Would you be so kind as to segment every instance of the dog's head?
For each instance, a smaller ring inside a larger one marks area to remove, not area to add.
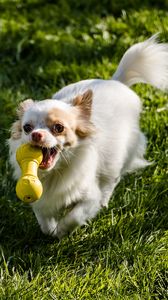
[[[42,148],[43,156],[43,160],[40,166],[41,169],[46,170],[50,170],[54,168],[58,160],[64,158],[64,151],[76,147],[85,139],[91,136],[95,132],[94,126],[91,122],[92,100],[92,91],[88,90],[83,95],[79,95],[69,103],[63,101],[50,99],[37,102],[30,99],[21,102],[17,111],[18,119],[12,126],[11,135],[11,139],[17,141],[17,144],[28,143]]]

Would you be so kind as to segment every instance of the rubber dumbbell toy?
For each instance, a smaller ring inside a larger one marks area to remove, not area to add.
[[[17,150],[16,154],[16,158],[22,172],[22,174],[16,185],[16,193],[18,197],[19,198],[23,201],[29,203],[33,202],[37,200],[41,197],[43,190],[42,184],[39,179],[37,175],[38,168],[43,158],[42,151],[41,149],[33,146],[29,144],[22,144]]]

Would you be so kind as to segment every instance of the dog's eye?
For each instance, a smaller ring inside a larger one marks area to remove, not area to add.
[[[26,134],[28,134],[33,130],[33,126],[32,125],[27,123],[27,124],[24,125],[23,128]]]
[[[58,123],[57,123],[53,125],[52,129],[53,133],[60,133],[64,131],[64,126],[62,124]]]

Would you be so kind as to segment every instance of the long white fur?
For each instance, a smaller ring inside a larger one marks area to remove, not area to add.
[[[66,161],[60,158],[53,169],[48,172],[43,172],[39,171],[39,175],[43,184],[44,192],[40,200],[31,205],[43,232],[61,238],[66,234],[74,230],[77,226],[82,225],[95,216],[102,206],[107,206],[112,193],[120,178],[124,174],[146,166],[149,164],[143,157],[145,152],[146,144],[146,139],[139,127],[139,117],[141,110],[141,105],[139,97],[131,90],[127,87],[138,82],[146,82],[165,90],[168,86],[168,49],[167,44],[157,44],[156,37],[152,37],[151,39],[133,46],[126,52],[121,61],[117,70],[111,80],[99,80],[95,79],[82,81],[65,87],[56,93],[53,97],[55,101],[51,100],[50,107],[59,107],[61,102],[64,103],[66,111],[71,107],[72,99],[76,96],[83,93],[89,89],[93,90],[93,99],[91,120],[98,132],[92,137],[79,141],[78,146],[65,153],[66,157]],[[20,143],[26,142],[25,137],[22,135],[21,139],[16,141],[11,138],[9,141],[10,151],[10,160],[15,170],[15,177],[18,178],[20,171],[15,159],[15,152]],[[48,111],[48,101],[44,102],[37,102],[36,107],[26,112],[25,118],[29,118],[29,115],[35,114],[41,110],[43,114]],[[37,121],[37,128],[41,125]]]
[[[146,41],[141,43],[136,44],[126,51],[117,69],[112,78],[120,81],[129,86],[139,82],[148,83],[154,86],[163,90],[168,89],[168,44],[161,43],[157,43],[158,33]]]

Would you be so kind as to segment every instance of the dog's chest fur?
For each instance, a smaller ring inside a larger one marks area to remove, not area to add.
[[[43,194],[41,199],[33,204],[31,205],[37,210],[41,210],[47,215],[54,215],[58,217],[64,213],[64,209],[66,210],[73,206],[77,201],[81,201],[86,195],[90,181],[92,181],[95,176],[97,169],[97,162],[96,155],[94,147],[86,147],[79,149],[73,155],[70,165],[68,165],[68,160],[61,165],[60,164],[60,168],[54,169],[49,173],[43,177],[44,176],[40,175],[43,186]],[[94,162],[92,161],[94,156]],[[88,174],[88,176],[85,175]]]

